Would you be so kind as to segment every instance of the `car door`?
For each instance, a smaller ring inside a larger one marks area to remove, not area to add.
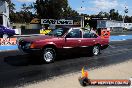
[[[81,47],[88,47],[92,46],[98,41],[97,37],[98,37],[95,33],[88,31],[83,31],[83,37],[81,43]]]
[[[82,37],[82,31],[78,28],[74,29],[71,29],[67,35],[66,36],[65,40],[65,44],[63,48],[71,49],[78,48],[80,45]]]

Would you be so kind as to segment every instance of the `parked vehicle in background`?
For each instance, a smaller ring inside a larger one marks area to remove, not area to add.
[[[55,60],[56,56],[56,55],[64,53],[69,52],[71,53],[75,51],[76,52],[82,52],[82,51],[91,53],[93,55],[99,55],[100,51],[108,47],[109,43],[109,38],[102,38],[99,36],[93,31],[85,29],[79,28],[58,28],[56,29],[55,29],[48,34],[47,35],[43,35],[25,38],[21,38],[18,42],[18,48],[22,51],[33,54],[31,53],[35,52],[36,54],[38,50],[40,55],[41,53],[42,57],[42,60],[47,63],[53,62]]]
[[[12,36],[15,35],[15,30],[12,29],[4,26],[0,25],[0,37],[3,38],[7,38]]]
[[[131,26],[128,30],[127,28],[128,31],[132,31],[132,27]]]

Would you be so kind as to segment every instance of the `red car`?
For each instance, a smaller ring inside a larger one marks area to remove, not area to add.
[[[42,60],[47,63],[53,62],[58,54],[68,52],[72,53],[74,51],[80,52],[82,51],[89,52],[93,55],[98,55],[100,52],[100,50],[107,48],[109,43],[109,39],[107,38],[102,38],[95,33],[94,31],[91,31],[87,29],[75,28],[58,28],[56,29],[55,29],[48,34],[47,35],[31,36],[33,37],[21,38],[18,42],[18,48],[22,51],[29,53],[33,53],[33,52],[37,53],[39,50],[39,54],[42,54]]]

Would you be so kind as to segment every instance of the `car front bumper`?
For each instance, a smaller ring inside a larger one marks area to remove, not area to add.
[[[22,52],[29,53],[40,53],[41,51],[41,49],[35,48],[26,48],[23,46],[18,45],[18,49]]]

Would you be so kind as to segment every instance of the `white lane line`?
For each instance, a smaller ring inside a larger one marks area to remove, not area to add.
[[[6,52],[13,51],[17,51],[19,49],[11,50],[13,49],[8,49],[6,50],[0,50],[0,52]]]
[[[126,35],[117,35],[120,36],[128,36]]]
[[[109,45],[109,47],[113,48],[117,48],[115,46]]]

